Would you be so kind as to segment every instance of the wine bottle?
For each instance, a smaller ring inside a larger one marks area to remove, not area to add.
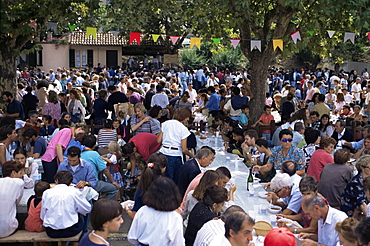
[[[253,167],[253,166],[252,164],[249,170],[249,175],[247,181],[247,189],[249,192],[249,185],[252,185],[253,181],[252,171]]]

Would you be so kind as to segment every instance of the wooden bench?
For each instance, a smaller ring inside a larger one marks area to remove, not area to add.
[[[30,243],[43,242],[58,242],[58,246],[66,245],[67,242],[78,242],[82,232],[81,232],[75,236],[66,238],[51,238],[47,236],[46,232],[31,232],[24,230],[18,230],[17,232],[8,237],[2,238],[0,238],[0,244],[5,243],[19,243],[26,242]]]

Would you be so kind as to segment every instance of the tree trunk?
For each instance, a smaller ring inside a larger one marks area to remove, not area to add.
[[[0,49],[0,92],[9,91],[14,95],[16,96],[17,87],[16,80],[16,56],[13,48],[8,45],[3,45]],[[1,107],[5,106],[2,103]]]

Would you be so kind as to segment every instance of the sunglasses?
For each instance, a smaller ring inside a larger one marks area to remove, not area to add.
[[[282,139],[284,140],[280,140],[285,143],[288,142],[292,142],[294,140],[292,139]]]

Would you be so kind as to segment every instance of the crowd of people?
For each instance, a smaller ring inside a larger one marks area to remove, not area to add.
[[[269,190],[267,199],[270,203],[281,207],[283,212],[277,216],[297,221],[304,228],[292,228],[281,223],[266,236],[265,245],[296,245],[294,234],[299,234],[302,245],[370,245],[370,128],[369,121],[370,79],[367,71],[335,72],[327,69],[307,70],[289,70],[270,68],[266,73],[266,100],[263,113],[256,122],[250,116],[250,101],[255,99],[250,87],[255,83],[246,69],[231,71],[203,66],[195,71],[183,68],[171,69],[140,68],[136,70],[104,67],[99,64],[96,68],[72,69],[58,68],[47,73],[32,67],[17,71],[18,89],[16,94],[6,91],[2,92],[2,100],[8,104],[1,112],[0,131],[0,163],[3,178],[0,178],[0,195],[5,198],[0,201],[0,237],[8,237],[21,225],[16,218],[16,205],[21,199],[24,189],[34,189],[35,195],[29,198],[25,229],[31,231],[45,231],[49,237],[71,237],[83,232],[79,245],[109,245],[107,238],[109,232],[117,231],[123,222],[121,215],[124,210],[133,221],[128,234],[129,242],[138,245],[251,245],[254,220],[234,202],[235,184],[225,188],[232,175],[226,166],[208,170],[217,152],[209,146],[196,146],[195,134],[203,134],[192,124],[195,115],[201,116],[209,132],[220,135],[225,142],[225,151],[239,156]],[[120,207],[116,201],[123,201],[125,191],[135,191],[133,207]],[[80,191],[90,189],[99,193],[99,201],[89,198]],[[41,160],[43,173],[41,180],[38,165],[36,160]],[[88,233],[88,222],[94,230]]]

